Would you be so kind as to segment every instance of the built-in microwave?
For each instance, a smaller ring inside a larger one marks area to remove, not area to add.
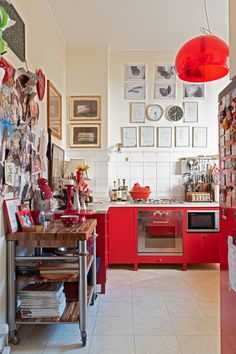
[[[197,233],[206,232],[219,232],[219,211],[217,210],[188,210],[187,213],[187,232],[193,232]]]

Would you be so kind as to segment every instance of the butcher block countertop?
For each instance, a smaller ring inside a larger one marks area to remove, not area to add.
[[[215,208],[219,207],[219,203],[211,202],[210,203],[206,202],[181,202],[165,204],[159,204],[139,203],[135,203],[132,201],[121,202],[117,201],[118,202],[101,201],[97,201],[88,205],[88,209],[94,210],[98,213],[107,213],[110,207],[115,208],[124,207],[131,208],[129,207],[136,208],[158,208],[156,209],[163,208],[204,208]]]

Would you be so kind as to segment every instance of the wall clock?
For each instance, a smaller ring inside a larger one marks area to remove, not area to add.
[[[179,121],[183,116],[183,112],[184,114],[182,107],[175,105],[173,106],[171,106],[167,111],[167,118],[172,121]]]
[[[150,105],[147,110],[147,115],[148,119],[153,120],[151,121],[156,121],[160,119],[162,116],[164,112],[164,110],[162,106],[157,104],[153,105]]]

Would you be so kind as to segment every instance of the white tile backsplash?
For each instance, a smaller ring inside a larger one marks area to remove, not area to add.
[[[133,178],[135,178],[133,179],[138,178],[142,180],[143,179],[144,171],[144,167],[143,163],[133,163],[131,164],[130,165],[130,175],[131,179]]]
[[[182,151],[136,151],[128,151],[129,150],[118,153],[109,153],[109,150],[96,151],[96,154],[86,150],[84,153],[72,151],[67,157],[67,159],[74,158],[85,158],[90,167],[89,172],[91,179],[88,183],[93,192],[95,197],[103,197],[108,198],[113,185],[113,181],[119,179],[126,179],[129,191],[136,182],[142,186],[149,185],[152,191],[151,197],[172,197],[178,199],[184,199],[184,194],[183,181],[180,172],[180,158],[189,154],[193,156],[193,149]]]
[[[157,172],[156,167],[156,163],[146,163],[145,161],[144,166],[144,177],[145,179],[149,178],[153,178],[152,179],[156,177]]]
[[[157,163],[157,178],[169,178],[170,174],[170,165],[167,161],[167,163]]]

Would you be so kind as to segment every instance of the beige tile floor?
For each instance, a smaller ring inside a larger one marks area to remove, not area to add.
[[[111,268],[108,272],[107,294],[99,296],[94,306],[90,308],[89,315],[88,342],[86,348],[81,348],[79,330],[78,325],[50,325],[22,326],[19,331],[21,341],[18,346],[12,346],[13,353],[52,354],[62,353],[71,354],[79,353],[92,354],[219,354],[219,269],[217,265],[199,266],[190,266],[184,273],[179,266],[142,266],[136,273],[130,268]]]

